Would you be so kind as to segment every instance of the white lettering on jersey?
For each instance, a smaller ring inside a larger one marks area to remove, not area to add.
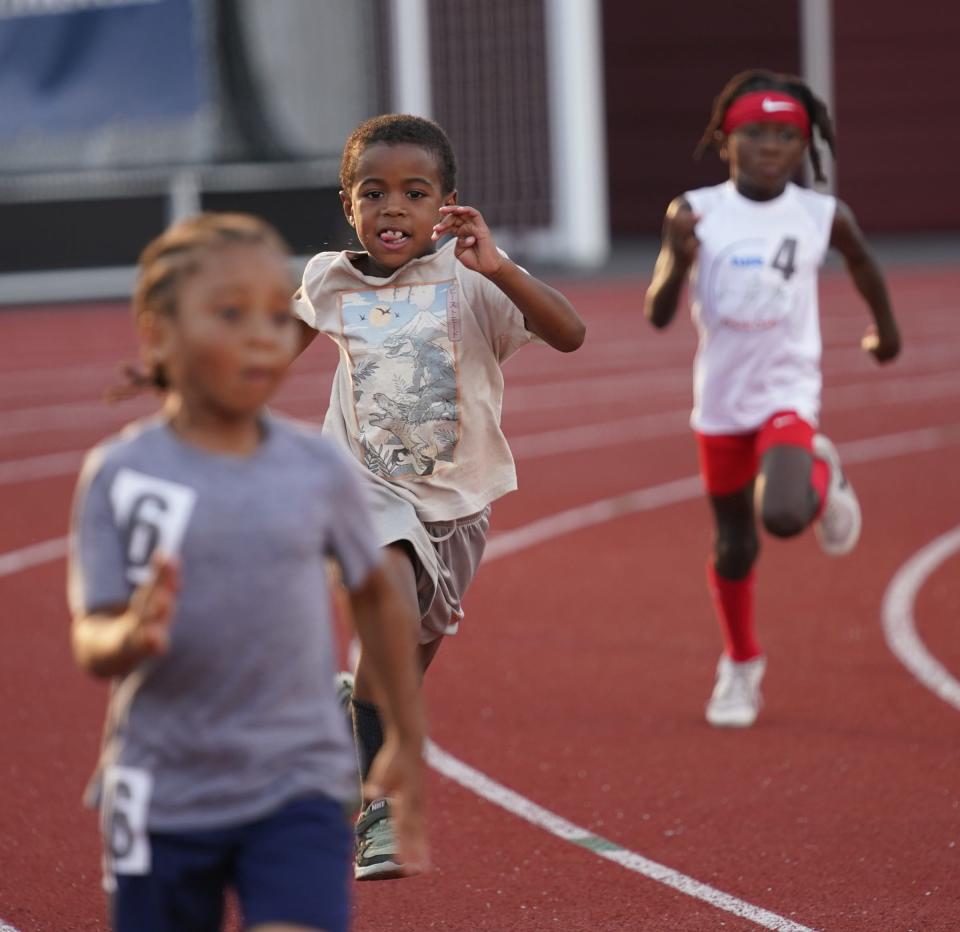
[[[150,578],[150,558],[156,551],[168,556],[177,555],[196,501],[196,491],[188,486],[144,474],[127,467],[118,471],[111,488],[110,495],[116,521],[125,532],[127,551],[127,579],[136,586]]]

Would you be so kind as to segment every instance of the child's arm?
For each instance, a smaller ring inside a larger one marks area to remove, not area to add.
[[[850,209],[842,202],[838,201],[831,233],[830,245],[836,248],[844,258],[849,273],[857,289],[868,305],[874,322],[867,330],[861,342],[863,349],[871,354],[880,362],[886,362],[896,357],[900,351],[901,340],[881,270],[870,252],[862,233]]]
[[[295,318],[298,326],[298,347],[296,355],[298,356],[303,353],[306,349],[313,341],[317,335],[318,331],[299,318]]]
[[[351,606],[356,631],[366,658],[372,663],[386,730],[386,742],[375,759],[364,790],[365,798],[391,796],[400,863],[406,874],[412,875],[424,872],[430,863],[423,813],[423,768],[422,759],[425,728],[419,688],[419,679],[414,662],[415,647],[411,634],[417,624],[383,566],[370,571],[364,582],[351,591]]]
[[[586,330],[585,325],[569,301],[559,292],[526,272],[500,253],[482,216],[474,207],[451,205],[439,208],[444,218],[434,227],[433,238],[437,239],[448,233],[456,237],[455,255],[465,266],[484,275],[504,292],[523,314],[528,329],[554,348],[564,352],[574,351],[582,345]]]
[[[306,295],[305,286],[301,285],[291,299],[291,312],[298,328],[298,346],[296,356],[301,355],[317,336],[318,331],[305,320],[297,310],[297,306],[301,304],[307,305],[302,312],[315,321],[316,317],[315,312]]]
[[[74,655],[79,667],[97,677],[123,676],[149,657],[165,653],[169,645],[169,628],[173,615],[178,584],[178,570],[174,561],[157,557],[153,563],[153,574],[149,580],[136,589],[128,605],[75,616],[72,623],[71,636]]]
[[[652,280],[644,299],[644,312],[649,321],[658,329],[666,327],[675,315],[688,272],[696,258],[699,243],[693,231],[699,218],[693,211],[685,198],[677,197],[668,207],[662,229],[662,246],[656,261]]]

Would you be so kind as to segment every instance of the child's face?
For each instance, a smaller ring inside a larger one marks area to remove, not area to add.
[[[444,192],[437,158],[432,152],[418,145],[377,143],[364,150],[359,158],[353,184],[349,191],[340,191],[346,218],[356,230],[358,238],[369,256],[365,273],[385,278],[411,260],[433,252],[435,244],[431,237],[433,226],[440,220],[439,207],[456,203],[456,192]]]
[[[147,338],[155,360],[163,365],[173,389],[178,392],[186,409],[199,417],[224,421],[255,416],[274,392],[297,351],[297,331],[290,307],[292,287],[285,257],[269,246],[239,244],[217,247],[198,254],[199,268],[185,277],[178,287],[174,314],[155,318]]]
[[[740,191],[748,196],[757,195],[764,197],[776,196],[796,174],[802,163],[808,142],[798,127],[778,122],[746,123],[727,136],[721,153],[729,162],[731,176]]]

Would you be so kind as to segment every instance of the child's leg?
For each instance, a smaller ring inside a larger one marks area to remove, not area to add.
[[[716,727],[749,727],[755,722],[762,702],[760,688],[766,662],[756,637],[754,618],[753,568],[759,552],[759,542],[753,510],[753,481],[738,492],[726,495],[711,495],[716,525],[716,533],[713,559],[708,569],[711,590],[725,640],[725,650],[717,666],[716,681],[705,711],[707,722]]]
[[[734,661],[743,662],[760,655],[761,650],[757,641],[754,622],[753,568],[759,553],[760,545],[755,523],[753,501],[753,482],[731,494],[710,496],[715,523],[713,554],[708,566],[708,578],[718,618],[724,637],[727,655]]]
[[[814,433],[814,427],[793,412],[782,412],[769,419],[759,432],[757,445],[762,464],[758,487],[762,520],[770,534],[782,537],[793,537],[814,522],[821,547],[828,555],[839,556],[851,551],[860,536],[861,514],[857,497],[842,469],[837,450],[827,437]]]
[[[772,417],[763,427],[758,436],[758,455],[762,458],[757,487],[757,495],[762,523],[767,531],[776,537],[787,538],[800,534],[818,515],[822,509],[829,480],[829,468],[823,460],[813,456],[813,427],[792,412],[784,412]]]
[[[759,544],[754,515],[754,479],[757,467],[756,432],[732,435],[697,435],[701,473],[709,496],[715,523],[713,552],[707,569],[709,585],[724,638],[727,657],[738,662],[752,659],[761,653],[755,636],[753,610],[753,567],[759,552]]]
[[[421,673],[422,676],[429,667],[436,655],[444,639],[443,637],[438,637],[427,643],[418,644],[417,649],[417,656]]]
[[[810,452],[798,446],[777,445],[769,448],[763,457],[757,492],[762,523],[765,529],[772,535],[783,538],[793,537],[805,530],[818,514],[825,494],[815,488],[813,482],[814,466],[825,478],[826,470],[822,460],[815,461]]]
[[[353,719],[361,781],[366,780],[374,758],[382,746],[384,741],[382,725],[376,703],[376,684],[362,649],[356,667],[353,694]],[[399,542],[385,548],[387,563],[395,584],[403,599],[407,601],[413,616],[419,620],[420,611],[414,562],[406,544]],[[411,633],[411,650],[417,643],[418,630]]]

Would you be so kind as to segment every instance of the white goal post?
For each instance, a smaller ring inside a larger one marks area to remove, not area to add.
[[[584,267],[600,266],[608,257],[610,248],[603,83],[603,63],[600,0],[541,0],[544,36],[538,37],[545,47],[544,71],[549,152],[549,220],[545,225],[520,231],[504,225],[494,231],[506,248],[533,260]],[[433,81],[446,81],[450,76],[432,70],[430,4],[427,0],[390,0],[391,108],[443,120],[443,114],[436,112]],[[495,59],[484,63],[493,70],[501,64]],[[468,30],[478,25],[473,20],[461,28]],[[497,115],[487,115],[495,123]],[[471,37],[460,37],[468,44]]]

